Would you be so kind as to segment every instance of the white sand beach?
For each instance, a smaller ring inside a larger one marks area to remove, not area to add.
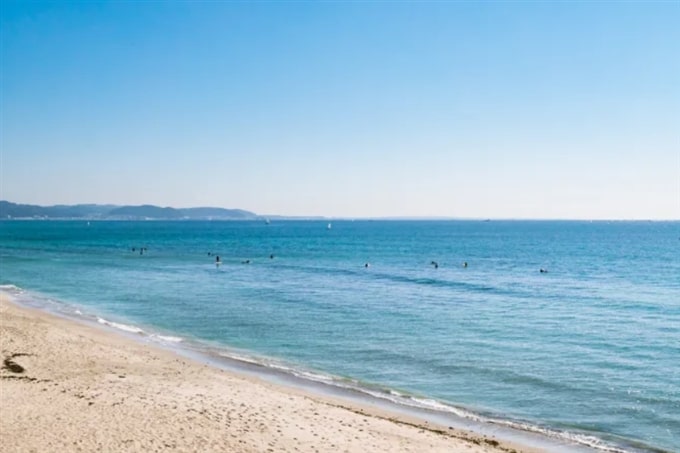
[[[2,366],[0,370],[0,452],[161,451],[240,452],[505,452],[534,450],[480,435],[390,414],[380,410],[272,384],[259,379],[219,369],[96,327],[17,305],[6,295],[0,295],[0,341]]]

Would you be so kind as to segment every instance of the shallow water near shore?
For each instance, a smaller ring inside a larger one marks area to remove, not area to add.
[[[1,285],[44,307],[79,314],[101,324],[171,346],[190,346],[203,352],[251,361],[303,379],[334,385],[434,411],[505,424],[605,450],[680,451],[680,239],[680,222],[431,222],[333,221],[330,230],[325,222],[55,222],[9,221],[0,223]]]

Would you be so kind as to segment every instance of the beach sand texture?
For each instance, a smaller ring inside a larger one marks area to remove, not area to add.
[[[0,370],[0,452],[71,452],[82,451],[151,452],[155,451],[238,452],[492,452],[529,450],[490,438],[392,415],[378,410],[275,385],[250,377],[237,375],[98,328],[14,304],[7,295],[0,295],[0,341],[2,366]]]

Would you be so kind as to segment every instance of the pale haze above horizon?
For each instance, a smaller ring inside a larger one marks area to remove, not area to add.
[[[1,2],[0,200],[39,205],[88,203],[239,208],[266,215],[353,217],[440,217],[578,219],[680,219],[680,2],[102,2]]]

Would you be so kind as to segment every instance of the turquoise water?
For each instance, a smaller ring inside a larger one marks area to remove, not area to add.
[[[260,362],[307,378],[358,389],[384,398],[525,429],[603,449],[680,451],[680,222],[615,222],[333,221],[331,229],[321,221],[240,222],[74,222],[0,221],[0,285],[31,303],[52,304],[124,330],[137,331],[178,347],[189,342]],[[216,267],[214,253],[223,263]]]

